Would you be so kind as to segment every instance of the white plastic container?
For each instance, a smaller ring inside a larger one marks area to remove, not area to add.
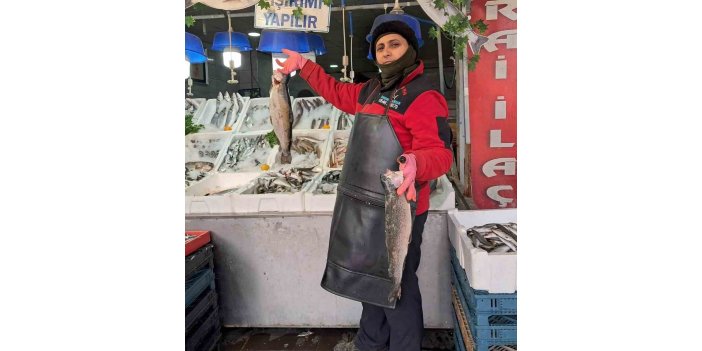
[[[203,125],[208,124],[212,117],[216,111],[216,99],[208,99],[195,113],[192,120],[194,124],[201,124]]]
[[[471,287],[480,290],[486,290],[490,293],[514,293],[517,289],[517,253],[489,253],[482,249],[474,247],[466,235],[466,230],[475,226],[479,226],[491,223],[500,223],[517,222],[517,209],[497,209],[495,210],[487,210],[449,211],[449,238],[456,251],[460,263],[468,277]]]
[[[217,172],[233,173],[242,172],[246,172],[263,173],[264,171],[257,167],[264,163],[272,166],[276,153],[277,155],[278,145],[274,146],[268,150],[266,154],[256,158],[259,162],[259,165],[251,165],[250,167],[240,168],[235,170],[230,168],[221,169],[225,163],[225,158],[230,146],[236,141],[246,138],[256,138],[264,136],[267,132],[256,132],[258,133],[239,134],[233,133],[230,139],[220,152],[215,164]]]
[[[189,167],[189,163],[197,162],[212,163],[212,169],[203,179],[197,180],[185,180],[192,186],[205,179],[216,172],[217,162],[222,152],[223,148],[228,145],[233,135],[231,132],[217,132],[215,133],[200,133],[190,134],[185,136],[185,162],[186,168],[194,168],[192,164]]]
[[[335,204],[337,195],[336,193],[330,194],[315,194],[313,193],[320,185],[322,178],[331,171],[340,171],[340,169],[327,169],[308,184],[304,190],[304,210],[308,212],[332,212]]]
[[[304,212],[303,190],[308,184],[303,185],[302,189],[296,192],[288,193],[279,193],[255,194],[255,190],[257,179],[254,179],[236,193],[232,195],[232,209],[234,213],[253,213],[276,212]]]
[[[295,98],[291,104],[294,118],[293,127],[294,130],[303,129],[319,130],[330,129],[334,129],[336,112],[334,107],[321,96],[314,97]],[[308,110],[303,107],[306,103],[308,107],[313,103],[321,101],[323,104],[317,107],[312,107]],[[319,128],[327,123],[330,128]],[[312,128],[313,121],[316,125]]]
[[[185,214],[211,214],[232,213],[233,194],[242,187],[248,184],[251,180],[259,175],[258,173],[216,173],[185,189]],[[230,193],[222,194],[216,194],[229,189],[237,189]]]
[[[444,175],[437,179],[437,184],[435,190],[431,192],[430,197],[430,210],[448,210],[455,209],[455,193],[452,185],[447,176]]]
[[[292,130],[292,139],[291,143],[295,141],[299,137],[308,137],[320,140],[317,144],[317,153],[319,162],[314,171],[322,171],[324,161],[327,156],[328,143],[329,142],[331,130]],[[279,163],[278,155],[278,147],[272,157],[271,169],[274,170],[280,169],[283,165]],[[295,160],[295,155],[298,153],[293,154],[293,160]],[[292,150],[292,143],[291,145],[291,152]]]

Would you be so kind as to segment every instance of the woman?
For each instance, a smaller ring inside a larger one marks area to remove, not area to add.
[[[356,115],[349,141],[332,220],[327,264],[321,286],[332,293],[362,302],[363,308],[359,330],[354,341],[354,350],[370,351],[379,350],[404,351],[420,350],[423,331],[423,317],[421,297],[416,271],[420,262],[422,234],[429,206],[429,182],[448,172],[453,159],[450,144],[447,103],[441,93],[431,88],[432,82],[423,74],[424,66],[417,54],[418,47],[417,40],[411,28],[401,21],[390,21],[378,25],[372,34],[372,55],[381,72],[378,77],[361,84],[341,83],[325,73],[322,67],[289,50],[282,50],[288,57],[279,71],[285,74],[301,69],[300,75],[317,92],[332,104],[344,112]],[[379,177],[386,169],[397,170],[398,163],[405,179],[396,192],[411,201],[414,217],[411,240],[406,258],[401,284],[401,298],[396,301],[389,301],[388,294],[391,288],[388,272],[388,261],[384,229],[384,194]]]

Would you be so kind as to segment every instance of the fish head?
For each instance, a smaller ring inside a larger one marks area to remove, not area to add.
[[[383,186],[386,191],[396,190],[402,184],[403,180],[403,176],[402,171],[392,171],[388,169],[385,173],[381,175],[381,181]]]

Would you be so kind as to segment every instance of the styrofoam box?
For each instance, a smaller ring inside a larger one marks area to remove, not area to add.
[[[449,211],[449,238],[456,251],[460,263],[467,275],[472,288],[479,290],[486,290],[490,293],[514,293],[517,289],[516,283],[517,263],[517,253],[489,253],[479,248],[475,248],[466,235],[466,230],[475,226],[479,226],[491,223],[500,223],[517,222],[517,209],[497,209],[495,210],[485,210]]]
[[[231,213],[233,212],[232,202],[233,203],[232,193],[220,195],[209,195],[229,189],[241,187],[246,185],[261,173],[245,173],[216,173],[185,189],[185,214],[208,214]]]
[[[313,170],[318,171],[322,171],[323,165],[325,160],[327,156],[328,142],[330,139],[330,135],[331,131],[323,129],[321,130],[292,130],[292,140],[294,141],[297,137],[304,136],[310,137],[321,141],[318,143],[319,163],[318,168]],[[276,148],[273,156],[271,166],[271,170],[275,170],[280,169],[283,165],[280,164],[277,155],[279,148]],[[277,144],[276,147],[279,147]]]
[[[340,171],[340,169],[324,169],[326,170],[316,177],[306,185],[303,192],[304,202],[304,210],[310,212],[332,212],[336,201],[337,194],[313,194],[313,191],[318,187],[321,182],[321,179],[328,173],[335,170]]]
[[[208,99],[195,113],[192,120],[194,124],[205,124],[209,122],[216,111],[216,99]]]
[[[335,139],[344,138],[349,139],[350,130],[344,130],[342,131],[332,131],[331,136],[329,141],[329,145],[325,160],[323,164],[325,168],[335,169],[339,169],[344,167],[331,167],[330,163],[331,161],[331,156],[333,151]]]
[[[301,109],[302,113],[300,118],[295,118],[293,125],[293,130],[301,129],[325,130],[316,126],[312,129],[311,127],[314,117],[319,118],[324,118],[328,119],[329,129],[334,129],[335,121],[335,108],[322,97],[320,95],[315,97],[311,97],[297,98],[293,100],[292,105],[293,116],[298,115],[295,113]],[[311,102],[315,100],[321,100],[324,104],[311,111],[302,108],[302,101]],[[322,123],[318,122],[316,123],[320,124]]]
[[[270,115],[271,114],[267,113],[270,99],[269,97],[265,97],[261,98],[254,98],[249,100],[246,106],[246,108],[239,117],[233,129],[234,130],[239,133],[243,133],[263,131],[269,131],[273,129],[272,125],[270,121]],[[256,125],[252,127],[247,126],[245,122],[247,116],[253,113],[253,108],[258,106],[262,106],[266,112],[264,113],[266,117],[261,120],[264,123]],[[291,96],[291,107],[293,100]]]
[[[306,183],[301,190],[293,193],[282,193],[254,194],[256,183],[255,178],[244,187],[232,195],[232,207],[233,213],[250,213],[273,212],[304,212],[303,190],[307,187]]]
[[[346,113],[336,108],[334,108],[334,115],[335,125],[331,127],[333,128],[331,129],[338,130],[350,130],[353,125],[352,123],[343,126],[339,124],[342,119],[345,118],[342,116]],[[349,116],[352,122],[355,121],[355,115],[351,114]]]
[[[199,133],[189,134],[185,136],[185,162],[195,162],[199,161],[206,162],[212,162],[216,167],[216,162],[222,153],[222,150],[230,144],[233,133],[227,131],[225,132]],[[201,151],[209,152],[214,151],[218,152],[216,157],[212,157],[207,155],[200,156],[199,153]],[[205,145],[204,149],[200,147],[195,147],[195,145]]]
[[[232,136],[220,152],[218,157],[215,163],[215,170],[218,172],[223,163],[224,163],[226,154],[229,147],[233,142],[239,139],[246,138],[251,138],[256,137],[267,134],[267,131],[261,131],[263,132],[250,133],[242,134],[232,133]],[[266,156],[266,162],[268,165],[272,165],[278,150],[278,145],[274,145],[271,149],[270,153]],[[245,170],[235,171],[227,170],[222,173],[233,173],[248,172],[263,173],[263,170]]]
[[[430,210],[448,210],[455,209],[455,193],[452,185],[447,176],[444,175],[437,179],[436,190],[432,191],[430,195]]]

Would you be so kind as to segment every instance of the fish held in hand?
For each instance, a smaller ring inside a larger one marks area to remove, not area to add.
[[[387,170],[385,174],[381,175],[381,180],[385,193],[385,235],[389,264],[388,272],[393,286],[387,300],[392,303],[400,299],[401,293],[401,283],[404,266],[409,244],[411,239],[412,223],[412,214],[410,204],[406,197],[397,195],[397,188],[402,184],[403,176],[401,171],[395,172]]]
[[[290,99],[287,86],[290,76],[275,71],[272,76],[272,84],[270,90],[269,108],[271,124],[280,144],[280,164],[290,164],[292,160],[292,156],[290,151],[292,138],[292,111],[290,103]]]

